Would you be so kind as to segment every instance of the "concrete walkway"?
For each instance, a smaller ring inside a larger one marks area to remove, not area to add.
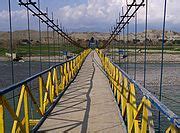
[[[78,75],[75,80],[70,86],[62,98],[46,120],[43,124],[39,130],[39,132],[69,132],[77,133],[82,132],[80,133],[91,132],[102,132],[123,133],[124,131],[121,120],[119,115],[120,113],[117,106],[111,91],[108,80],[103,73],[92,60],[93,56],[97,62],[101,64],[98,56],[95,52],[91,52],[86,59]]]

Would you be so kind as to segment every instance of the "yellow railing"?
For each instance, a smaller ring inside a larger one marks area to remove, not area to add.
[[[67,87],[74,78],[76,75],[87,55],[89,54],[90,50],[84,50],[81,54],[68,61],[52,67],[45,71],[31,77],[26,80],[12,86],[4,89],[0,91],[0,133],[4,133],[5,131],[9,132],[10,131],[14,133],[17,132],[24,132],[28,133],[33,127],[39,123],[41,117],[42,117],[46,114],[48,109],[57,102],[57,99],[59,96]],[[19,97],[17,101],[17,105],[15,109],[14,111],[13,107],[6,96],[4,96],[11,92],[15,90],[18,92]],[[33,86],[31,82],[33,82],[36,81],[38,86],[36,90],[37,98],[34,93],[32,93]],[[34,112],[33,118],[30,114],[31,112],[30,106],[34,106],[33,107],[35,111]],[[7,123],[8,119],[12,119],[12,123]],[[10,127],[7,130],[6,127]],[[46,76],[48,77],[44,77],[44,75]],[[45,81],[46,78],[46,83]]]
[[[123,117],[126,122],[127,127],[127,131],[130,133],[134,132],[135,133],[155,132],[153,119],[152,118],[153,113],[151,112],[152,108],[152,104],[167,117],[171,124],[167,129],[166,132],[172,132],[170,133],[178,132],[179,130],[179,124],[178,116],[168,109],[155,97],[143,87],[130,78],[124,71],[120,69],[117,65],[110,61],[110,59],[103,54],[100,50],[96,49],[97,52],[101,60],[103,69],[105,70],[110,82],[111,87],[118,104],[121,110],[122,117]],[[143,96],[143,97],[139,105],[137,105],[137,89],[138,89],[142,92]]]

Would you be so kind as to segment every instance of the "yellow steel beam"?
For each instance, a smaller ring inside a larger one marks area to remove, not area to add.
[[[39,105],[38,103],[34,97],[29,87],[25,84],[21,86],[21,89],[19,98],[16,110],[16,112],[14,112],[14,111],[9,103],[4,96],[0,96],[0,133],[4,133],[5,131],[5,123],[4,112],[5,108],[7,109],[14,121],[13,124],[12,128],[12,132],[29,132],[30,130],[30,126],[32,126],[36,125],[39,121],[40,120],[30,118],[29,113],[29,102],[28,97],[31,99],[34,106],[37,112],[41,115],[45,113],[47,105],[52,104],[55,97],[59,95],[59,91],[60,93],[69,83],[77,72],[81,65],[82,65],[83,61],[90,51],[91,50],[85,50],[84,52],[79,55],[73,60],[65,63],[61,66],[58,67],[60,68],[53,68],[53,71],[48,71],[47,81],[44,85],[43,78],[41,75],[37,78],[39,81],[39,99],[38,97]],[[21,113],[21,108],[23,104],[24,110],[24,115],[22,119],[20,119]],[[57,72],[57,69],[60,69],[60,73]],[[58,74],[60,74],[60,79],[58,79]],[[118,78],[117,76],[116,79]]]
[[[5,124],[4,119],[5,121],[4,116],[4,107],[2,99],[2,96],[0,96],[0,132],[3,133],[5,132]]]
[[[18,126],[20,127],[22,132],[25,132],[25,130],[21,123],[20,119],[19,118],[16,114],[13,109],[9,103],[6,99],[5,97],[1,96],[1,100],[3,103],[4,107],[6,107],[6,108],[10,114],[13,119],[17,121]]]
[[[39,119],[30,119],[29,122],[30,126],[35,126],[39,121]]]
[[[18,103],[17,107],[16,112],[17,117],[19,117],[21,112],[21,108],[23,100],[25,90],[25,86],[23,85],[21,89],[21,90]],[[12,132],[16,132],[17,126],[17,122],[18,124],[17,120],[14,120],[13,127],[12,128]]]
[[[43,107],[43,80],[42,76],[39,76],[39,99],[40,109],[43,115],[45,113]]]
[[[25,87],[25,88],[31,99],[35,108],[38,113],[42,116],[43,114],[40,109],[40,108],[37,103],[33,95],[28,86]]]
[[[26,133],[29,133],[30,129],[29,118],[29,109],[28,98],[28,94],[27,90],[25,90],[24,95],[24,108],[25,122],[25,129]]]

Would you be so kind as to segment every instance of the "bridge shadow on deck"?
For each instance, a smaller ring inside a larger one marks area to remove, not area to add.
[[[97,65],[93,64],[92,56],[92,52],[87,58],[73,83],[71,84],[57,105],[53,110],[41,127],[40,126],[39,132],[83,132],[81,133],[88,132],[124,132],[124,128],[122,124],[123,123],[120,118],[120,113],[110,89],[109,81],[97,66]],[[100,64],[100,60],[97,54],[95,54],[95,58]]]
[[[88,62],[88,70],[86,67],[81,69],[81,70],[75,80],[70,86],[60,101],[56,106],[56,107],[48,117],[47,119],[50,119],[47,121],[51,122],[52,120],[52,124],[49,123],[44,127],[38,131],[42,133],[49,132],[57,131],[68,132],[75,128],[79,127],[82,133],[87,132],[89,114],[91,101],[90,94],[92,89],[93,83],[93,79],[95,71],[95,69],[94,64],[89,64]],[[78,115],[72,118],[68,116],[70,113],[72,117],[72,114],[76,115]]]

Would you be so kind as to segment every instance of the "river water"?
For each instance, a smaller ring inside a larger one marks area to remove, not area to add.
[[[174,112],[179,115],[180,115],[180,64],[173,64],[165,63],[164,65],[163,78],[162,97],[162,102],[166,105]],[[160,68],[161,64],[148,63],[147,65],[146,78],[146,88],[156,96],[159,97],[160,75]],[[140,63],[137,64],[136,75],[136,81],[141,84],[143,85],[144,77],[144,65]],[[128,64],[128,73],[133,79],[134,77],[135,69],[134,64]],[[125,70],[125,65],[122,64],[121,67],[122,68]]]
[[[167,64],[164,64],[163,84],[162,95],[162,102],[175,113],[180,116],[180,64],[171,64],[165,63]],[[155,63],[157,64],[148,63],[147,66],[146,85],[146,89],[147,89],[151,92],[158,97],[159,95],[159,91],[160,71],[160,64]],[[0,62],[0,88],[4,88],[12,84],[11,75],[11,63],[9,62]],[[20,63],[15,61],[14,66],[14,72],[15,82],[18,82],[28,77],[29,75],[29,63],[27,62]],[[137,77],[136,81],[142,84],[143,84],[143,68],[144,70],[143,64],[137,64],[137,69],[136,71]],[[31,62],[31,73],[32,75],[37,73],[41,71],[39,62]],[[134,68],[134,64],[129,64],[128,67],[128,74],[132,77],[134,77],[134,73],[135,69]],[[48,67],[48,63],[43,63],[43,70],[47,69]],[[121,65],[122,69],[125,65]],[[51,63],[51,65],[55,64],[56,63]],[[157,119],[157,114],[156,117]]]
[[[12,73],[11,73],[12,71],[11,62],[0,62],[0,88],[4,88],[10,85],[11,85],[12,81]],[[27,62],[14,62],[14,78],[15,82],[18,82],[25,79],[29,77],[29,63]],[[39,72],[41,72],[40,62],[31,62],[31,75],[33,75]],[[42,70],[44,70],[48,68],[49,64],[46,62],[44,63],[42,63]],[[52,65],[56,63],[51,62],[51,66]]]
[[[164,66],[163,76],[162,95],[162,100],[161,102],[165,104],[169,109],[175,113],[175,114],[180,115],[180,63],[175,64],[169,63],[165,63]],[[159,63],[153,64],[155,63],[147,63],[146,78],[146,88],[158,98],[159,98],[160,80],[160,76],[161,64]],[[136,75],[136,81],[142,85],[144,85],[144,64],[140,63],[137,64]],[[132,63],[127,65],[125,64],[120,64],[121,68],[125,71],[133,78],[134,78],[135,70],[135,64]],[[170,125],[169,121],[165,118],[163,114],[161,114],[161,130],[163,131]],[[153,107],[152,111],[153,113],[153,118],[156,131],[158,130],[158,111],[157,109]],[[140,100],[142,99],[142,95],[138,95],[141,92],[137,93],[139,99]]]

